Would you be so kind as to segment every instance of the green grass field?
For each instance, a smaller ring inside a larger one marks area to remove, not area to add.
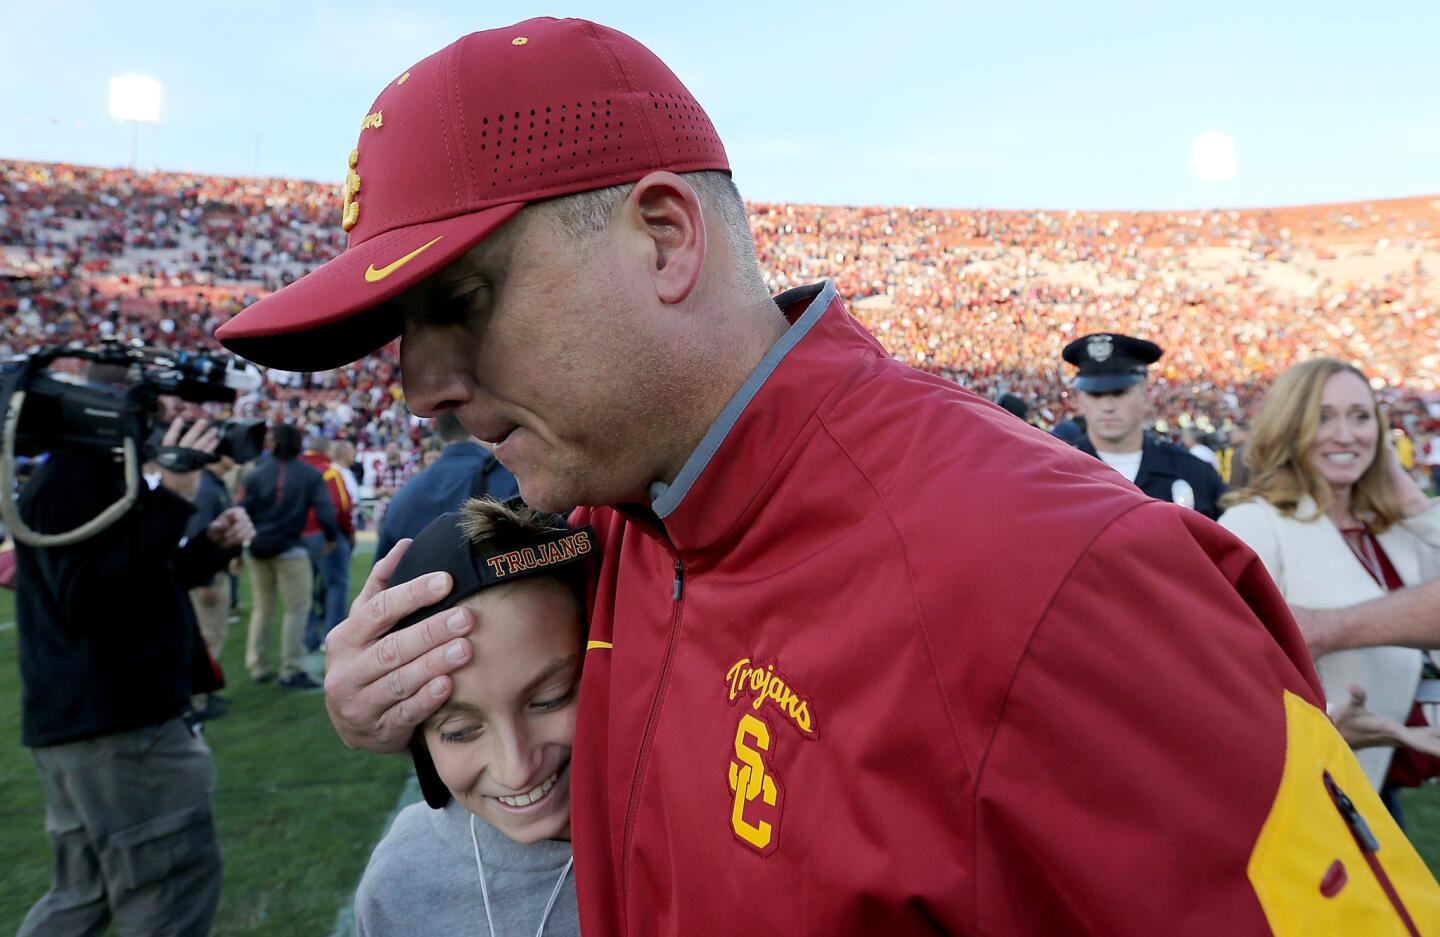
[[[214,934],[295,937],[331,934],[338,910],[349,900],[371,849],[410,774],[408,760],[349,751],[334,737],[319,693],[301,694],[249,683],[242,663],[248,609],[242,586],[240,621],[232,627],[221,661],[232,685],[224,693],[234,701],[229,715],[207,724],[206,735],[214,752],[218,773],[215,810],[225,862],[222,898]],[[0,934],[13,934],[31,903],[44,892],[50,877],[50,853],[43,827],[43,801],[33,765],[19,742],[19,683],[12,593],[0,589],[0,701],[0,794]],[[1440,788],[1428,787],[1403,795],[1411,837],[1433,871],[1440,868]],[[370,566],[368,553],[352,561],[352,591],[358,591]]]
[[[256,687],[249,684],[242,661],[248,615],[247,598],[242,586],[240,621],[232,626],[221,661],[231,685],[223,693],[233,701],[229,714],[206,725],[206,736],[214,754],[218,775],[214,806],[225,863],[222,897],[214,931],[215,935],[328,935],[334,928],[337,910],[350,899],[368,856],[410,773],[409,760],[350,751],[339,742],[328,724],[322,694],[285,691],[272,684]],[[13,934],[31,903],[45,891],[50,877],[50,850],[43,828],[43,799],[33,766],[19,739],[19,682],[15,628],[0,631],[0,782],[0,934]],[[352,589],[357,592],[369,570],[370,556],[363,553],[352,561]],[[14,621],[13,594],[0,589],[0,626]]]

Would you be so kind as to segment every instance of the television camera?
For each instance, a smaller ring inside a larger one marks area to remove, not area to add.
[[[253,366],[226,355],[153,348],[107,341],[97,346],[51,346],[13,358],[0,367],[0,515],[19,541],[38,547],[55,547],[79,542],[104,530],[131,509],[140,493],[142,463],[152,459],[164,468],[178,472],[193,471],[227,453],[242,463],[261,453],[265,429],[262,421],[226,420],[216,426],[221,441],[216,454],[161,444],[165,426],[156,425],[161,395],[172,395],[193,403],[234,401],[237,391],[253,391],[261,385],[260,372]],[[120,451],[123,456],[126,493],[91,520],[70,532],[44,535],[28,528],[20,518],[16,498],[16,455],[35,456],[63,450]],[[91,372],[114,375],[114,380],[87,381],[50,367],[63,358],[91,362]]]

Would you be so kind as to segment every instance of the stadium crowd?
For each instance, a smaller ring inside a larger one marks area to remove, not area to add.
[[[1218,436],[1252,413],[1269,379],[1297,361],[1325,353],[1366,362],[1396,423],[1420,450],[1440,429],[1440,322],[1435,313],[1440,232],[1413,201],[1369,205],[1247,211],[1132,213],[956,210],[753,204],[750,212],[760,260],[777,291],[829,275],[865,325],[903,362],[944,375],[992,399],[1009,392],[1027,401],[1034,423],[1047,428],[1072,414],[1059,350],[1077,335],[1108,330],[1146,336],[1168,349],[1150,382],[1151,410],[1165,433],[1191,427]],[[114,338],[167,347],[214,347],[210,335],[229,316],[339,252],[343,246],[335,187],[282,179],[245,179],[0,160],[0,356],[47,344]],[[405,411],[394,347],[334,372],[303,374],[270,371],[264,389],[237,402],[240,417],[286,419],[373,452],[397,445],[404,465],[419,464],[425,429]]]

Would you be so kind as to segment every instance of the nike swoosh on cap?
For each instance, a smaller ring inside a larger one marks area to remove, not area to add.
[[[377,269],[372,262],[363,273],[366,283],[377,283],[395,272],[442,239],[443,234],[418,248],[381,268]]]

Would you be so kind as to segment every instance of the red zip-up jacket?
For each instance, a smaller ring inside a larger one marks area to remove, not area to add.
[[[335,509],[336,521],[342,535],[353,541],[354,535],[353,506],[344,480],[340,474],[342,470],[333,464],[326,455],[310,451],[300,454],[299,459],[320,471]],[[315,511],[312,507],[308,512],[302,536],[322,532]]]
[[[595,591],[572,769],[572,817],[583,933],[601,935],[910,935],[1407,934],[1440,928],[1436,882],[1386,813],[1324,713],[1315,673],[1288,611],[1253,552],[1196,512],[1147,499],[1112,471],[958,387],[893,362],[824,284],[779,297],[794,325],[731,402],[671,486],[655,485],[649,507],[580,509],[575,520],[594,524],[604,555]]]

